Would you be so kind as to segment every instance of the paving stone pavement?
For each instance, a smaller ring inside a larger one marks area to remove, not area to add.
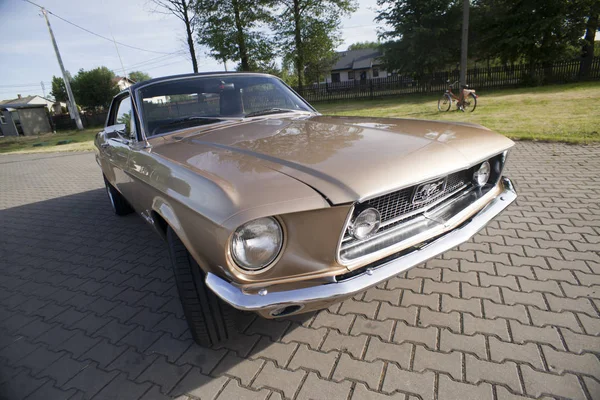
[[[92,153],[0,156],[0,399],[160,399],[177,397],[199,399],[414,399],[511,400],[536,398],[590,400],[600,398],[600,148],[552,144],[518,143],[511,155],[506,173],[514,180],[520,195],[518,201],[470,242],[350,300],[319,313],[277,321],[250,319],[243,334],[217,349],[203,349],[192,342],[183,317],[164,244],[138,216],[118,217],[112,214]]]

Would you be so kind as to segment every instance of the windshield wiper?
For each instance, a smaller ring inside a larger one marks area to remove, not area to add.
[[[298,110],[279,108],[268,108],[270,109],[266,109],[253,112],[249,113],[245,115],[246,118],[264,115],[280,113],[293,112],[300,111],[302,110]]]
[[[213,117],[209,117],[187,116],[189,117],[184,117],[167,122],[158,126],[153,130],[152,135],[157,134],[155,133],[167,127],[174,125],[186,123],[191,122],[197,122],[201,124],[201,125],[214,123],[222,121],[222,118]]]

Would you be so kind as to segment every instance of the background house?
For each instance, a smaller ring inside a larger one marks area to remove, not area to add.
[[[0,106],[0,135],[5,136],[16,136],[23,135],[27,136],[52,132],[45,104],[35,104],[5,103]]]
[[[330,82],[363,81],[369,79],[387,78],[387,71],[383,70],[381,58],[383,54],[378,49],[372,48],[367,49],[362,49],[339,52],[337,54],[339,58],[326,77],[326,82]]]
[[[120,89],[118,90],[123,90],[132,85],[136,82],[126,77],[116,76],[117,77],[113,78],[113,83]]]
[[[37,95],[27,96],[23,97],[19,93],[17,98],[5,100],[0,100],[0,107],[7,104],[18,105],[43,105],[49,110],[47,111],[53,112],[53,106],[55,102],[44,97]],[[61,106],[66,106],[66,103],[61,103],[60,102]]]

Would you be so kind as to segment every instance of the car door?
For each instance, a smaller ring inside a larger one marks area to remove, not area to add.
[[[129,93],[115,99],[111,108],[106,128],[101,134],[103,140],[101,144],[105,158],[107,162],[105,174],[110,183],[115,187],[127,198],[126,192],[130,192],[131,178],[127,172],[132,142],[135,138],[135,120],[133,116],[131,100]]]

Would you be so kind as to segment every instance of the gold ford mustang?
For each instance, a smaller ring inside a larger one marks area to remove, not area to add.
[[[325,308],[382,282],[468,240],[511,203],[517,196],[511,181],[501,175],[512,141],[479,125],[405,119],[322,116],[277,77],[248,73],[212,73],[164,77],[136,84],[114,97],[105,129],[96,136],[96,158],[102,170],[109,199],[117,215],[138,212],[168,243],[179,294],[194,340],[208,346],[227,338],[235,329],[236,310],[255,312],[266,318],[276,318]]]

